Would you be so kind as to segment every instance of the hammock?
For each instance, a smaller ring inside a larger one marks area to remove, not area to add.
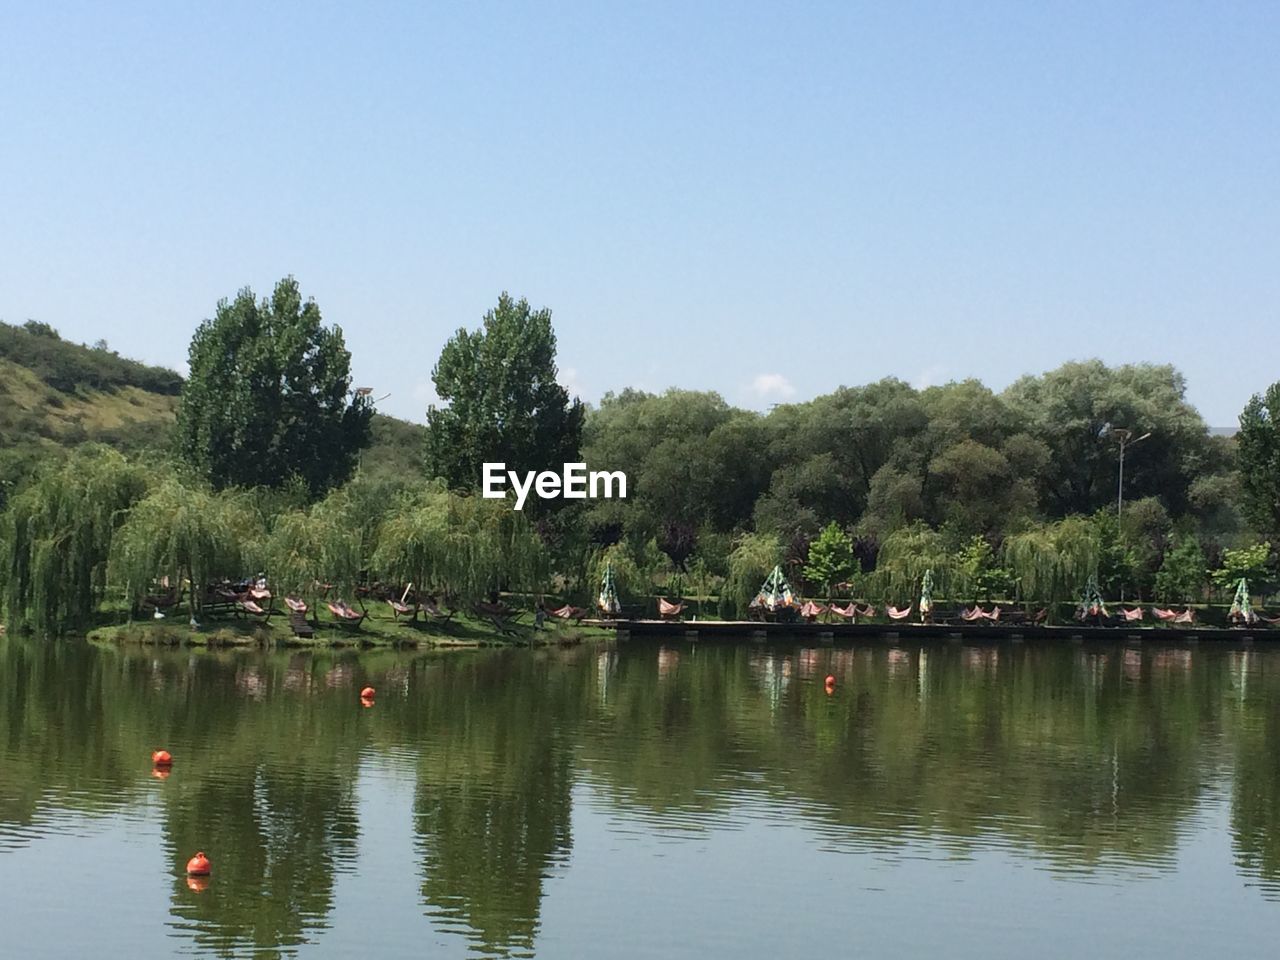
[[[308,604],[302,599],[287,596],[283,599],[285,604],[292,612],[304,614],[308,611]]]
[[[326,605],[329,610],[334,616],[343,621],[351,623],[358,623],[364,619],[365,614],[355,610],[343,601],[339,599],[336,603],[327,601]]]
[[[993,621],[999,621],[1001,614],[1001,609],[997,604],[991,612],[985,614],[987,619]]]
[[[841,607],[833,604],[829,607],[829,611],[846,619],[854,620],[858,614],[858,609],[856,605],[851,602],[845,607]]]
[[[800,607],[800,615],[807,620],[813,620],[827,612],[829,608],[825,606],[817,604],[811,601],[807,601]]]
[[[961,619],[967,622],[974,622],[986,619],[986,613],[981,607],[976,606],[971,610],[963,610],[961,613]]]
[[[416,606],[392,599],[388,599],[387,603],[392,607],[394,616],[397,618],[401,616],[412,616],[416,610]]]
[[[1170,609],[1165,609],[1153,607],[1152,612],[1153,616],[1157,619],[1164,622],[1173,622],[1177,616],[1176,612]]]
[[[1121,607],[1120,612],[1124,620],[1129,621],[1140,621],[1144,619],[1144,610],[1140,607],[1131,610]]]
[[[678,616],[682,613],[686,606],[683,602],[673,604],[669,602],[664,598],[658,598],[658,608],[659,612],[662,617],[673,617]]]
[[[445,623],[455,615],[452,611],[447,613],[441,609],[433,599],[428,599],[419,605],[420,609],[425,613],[434,619]]]
[[[238,609],[253,615],[266,615],[267,611],[262,608],[254,599],[242,599],[237,601],[236,605]]]
[[[560,619],[579,621],[590,612],[585,609],[566,604],[559,608],[548,611],[549,614]]]
[[[857,615],[864,617],[875,617],[877,613],[876,607],[868,604],[857,609]]]
[[[898,608],[894,606],[888,606],[885,611],[891,619],[898,620],[906,619],[910,614],[915,604],[910,604],[905,608]]]
[[[271,599],[272,595],[271,591],[264,587],[250,587],[247,592],[250,598],[254,600],[267,600]]]
[[[1176,615],[1173,622],[1180,624],[1192,624],[1196,623],[1195,612],[1189,607],[1182,612]]]

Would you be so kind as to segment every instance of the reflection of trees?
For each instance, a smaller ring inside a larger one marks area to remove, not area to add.
[[[354,858],[357,823],[349,776],[325,775],[305,768],[263,764],[247,777],[242,769],[225,778],[216,770],[167,808],[166,841],[173,862],[181,863],[198,848],[207,851],[214,863],[214,879],[204,891],[190,891],[183,880],[175,880],[174,913],[202,946],[229,954],[248,946],[268,951],[303,943],[309,931],[322,927],[332,907],[335,870]]]
[[[323,923],[331,905],[335,869],[353,857],[358,828],[352,793],[358,753],[366,740],[350,687],[325,687],[335,658],[161,653],[0,638],[0,823],[26,823],[39,816],[111,812],[159,796],[165,812],[167,857],[175,874],[174,915],[199,943],[225,951],[253,946],[272,949],[299,942]],[[188,890],[181,866],[199,848],[214,860],[214,877],[204,892]],[[173,748],[177,758],[171,777],[160,785],[148,777],[149,752],[159,744]]]
[[[1280,882],[1280,691],[1273,656],[1265,660],[1254,651],[1232,654],[1230,665],[1232,693],[1239,704],[1237,729],[1233,731],[1235,772],[1233,784],[1232,819],[1238,862],[1243,869],[1273,883]]]
[[[1177,826],[1197,803],[1204,778],[1221,764],[1213,743],[1223,705],[1219,658],[1198,656],[1196,662],[1137,650],[1125,677],[1125,650],[1092,653],[1065,646],[1046,649],[930,647],[923,672],[919,651],[902,648],[764,651],[747,648],[705,648],[681,661],[677,675],[657,679],[655,650],[637,646],[623,654],[599,730],[583,750],[594,772],[620,802],[658,813],[726,808],[735,797],[763,793],[836,828],[832,836],[890,845],[916,834],[962,845],[1015,838],[1066,865],[1085,866],[1108,859],[1157,863],[1174,849]],[[820,679],[829,671],[837,675],[837,695],[827,697]]]
[[[584,658],[570,670],[528,654],[446,665],[416,697],[426,705],[420,717],[426,730],[415,800],[415,829],[423,862],[422,895],[436,922],[459,929],[489,954],[532,953],[538,922],[545,875],[569,852],[573,750],[572,735],[589,703],[590,661]]]
[[[0,849],[35,832],[31,824],[67,816],[104,815],[157,799],[164,813],[166,858],[174,870],[173,923],[212,951],[285,950],[321,930],[333,905],[336,873],[352,864],[359,830],[353,793],[363,749],[411,749],[417,756],[414,820],[424,905],[435,924],[458,930],[488,954],[531,952],[538,929],[545,879],[571,850],[571,789],[578,776],[615,807],[662,828],[707,826],[764,807],[766,817],[803,817],[830,843],[891,847],[918,837],[962,851],[1000,844],[1027,851],[1061,868],[1092,870],[1112,864],[1159,866],[1168,861],[1188,818],[1217,782],[1232,776],[1231,821],[1240,868],[1271,886],[1280,880],[1280,652],[1075,647],[989,646],[775,648],[741,645],[622,646],[616,650],[429,656],[157,652],[0,639]],[[207,891],[188,891],[180,866],[197,848],[211,854],[215,872]],[[149,779],[147,756],[157,745],[175,749],[175,771],[164,784]],[[367,679],[381,691],[376,710],[358,710],[354,694]],[[828,672],[838,679],[833,697],[822,690]]]

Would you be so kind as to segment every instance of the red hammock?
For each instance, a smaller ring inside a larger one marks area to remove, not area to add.
[[[662,617],[672,617],[677,616],[684,611],[686,605],[683,602],[674,604],[669,602],[664,598],[658,598],[658,608],[659,612]]]
[[[590,612],[585,609],[566,604],[567,605],[548,611],[551,615],[561,619],[570,620],[580,620]]]
[[[308,606],[305,601],[297,598],[285,596],[284,601],[286,605],[292,612],[301,613],[305,614],[308,610]]]
[[[332,614],[339,619],[352,622],[357,622],[363,619],[365,615],[357,611],[344,602],[340,600],[336,603],[327,601],[326,605]]]
[[[245,612],[256,615],[263,615],[267,612],[257,603],[251,599],[237,600],[237,607]]]
[[[1180,624],[1195,624],[1195,613],[1189,606],[1186,610],[1176,615],[1173,622]]]
[[[1124,608],[1120,608],[1120,613],[1126,621],[1140,621],[1144,619],[1144,611],[1141,607],[1130,610]]]
[[[851,601],[846,607],[842,607],[835,605],[829,607],[830,612],[834,613],[846,619],[853,620],[858,614],[858,608]]]
[[[885,611],[891,619],[898,620],[906,619],[910,614],[913,608],[914,604],[909,604],[908,607],[900,609],[893,606],[888,606]]]
[[[1172,610],[1153,607],[1152,614],[1156,619],[1167,622],[1173,622],[1178,615]]]
[[[961,619],[967,622],[974,622],[986,619],[986,614],[982,607],[976,606],[970,610],[966,609],[961,612]]]
[[[810,601],[806,601],[801,607],[800,614],[805,619],[812,620],[827,612],[828,608]]]

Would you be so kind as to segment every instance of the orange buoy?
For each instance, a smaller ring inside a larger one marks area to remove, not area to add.
[[[372,708],[375,704],[375,700],[371,698],[361,697],[360,702],[363,708]]]
[[[197,853],[187,862],[186,871],[188,876],[199,877],[208,876],[211,871],[211,863],[203,851]]]
[[[170,767],[166,766],[154,766],[150,775],[154,778],[162,781],[168,779],[171,773]]]
[[[191,891],[199,893],[205,891],[209,885],[209,878],[206,876],[195,876],[189,875],[186,879],[187,886]]]
[[[371,686],[365,686],[360,692],[360,698],[363,700],[373,700],[376,695],[376,690]]]
[[[165,750],[157,750],[152,752],[152,761],[155,766],[160,767],[166,767],[171,765],[173,761],[171,754]]]
[[[836,685],[836,678],[832,675],[828,675],[825,679],[825,686],[828,692],[833,691]]]

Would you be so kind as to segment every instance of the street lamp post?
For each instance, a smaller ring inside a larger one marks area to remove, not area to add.
[[[1119,464],[1117,498],[1117,516],[1118,520],[1122,517],[1123,501],[1124,461],[1126,447],[1144,440],[1150,437],[1152,433],[1148,432],[1137,438],[1132,438],[1132,431],[1122,428],[1112,428],[1110,432],[1119,439]]]

